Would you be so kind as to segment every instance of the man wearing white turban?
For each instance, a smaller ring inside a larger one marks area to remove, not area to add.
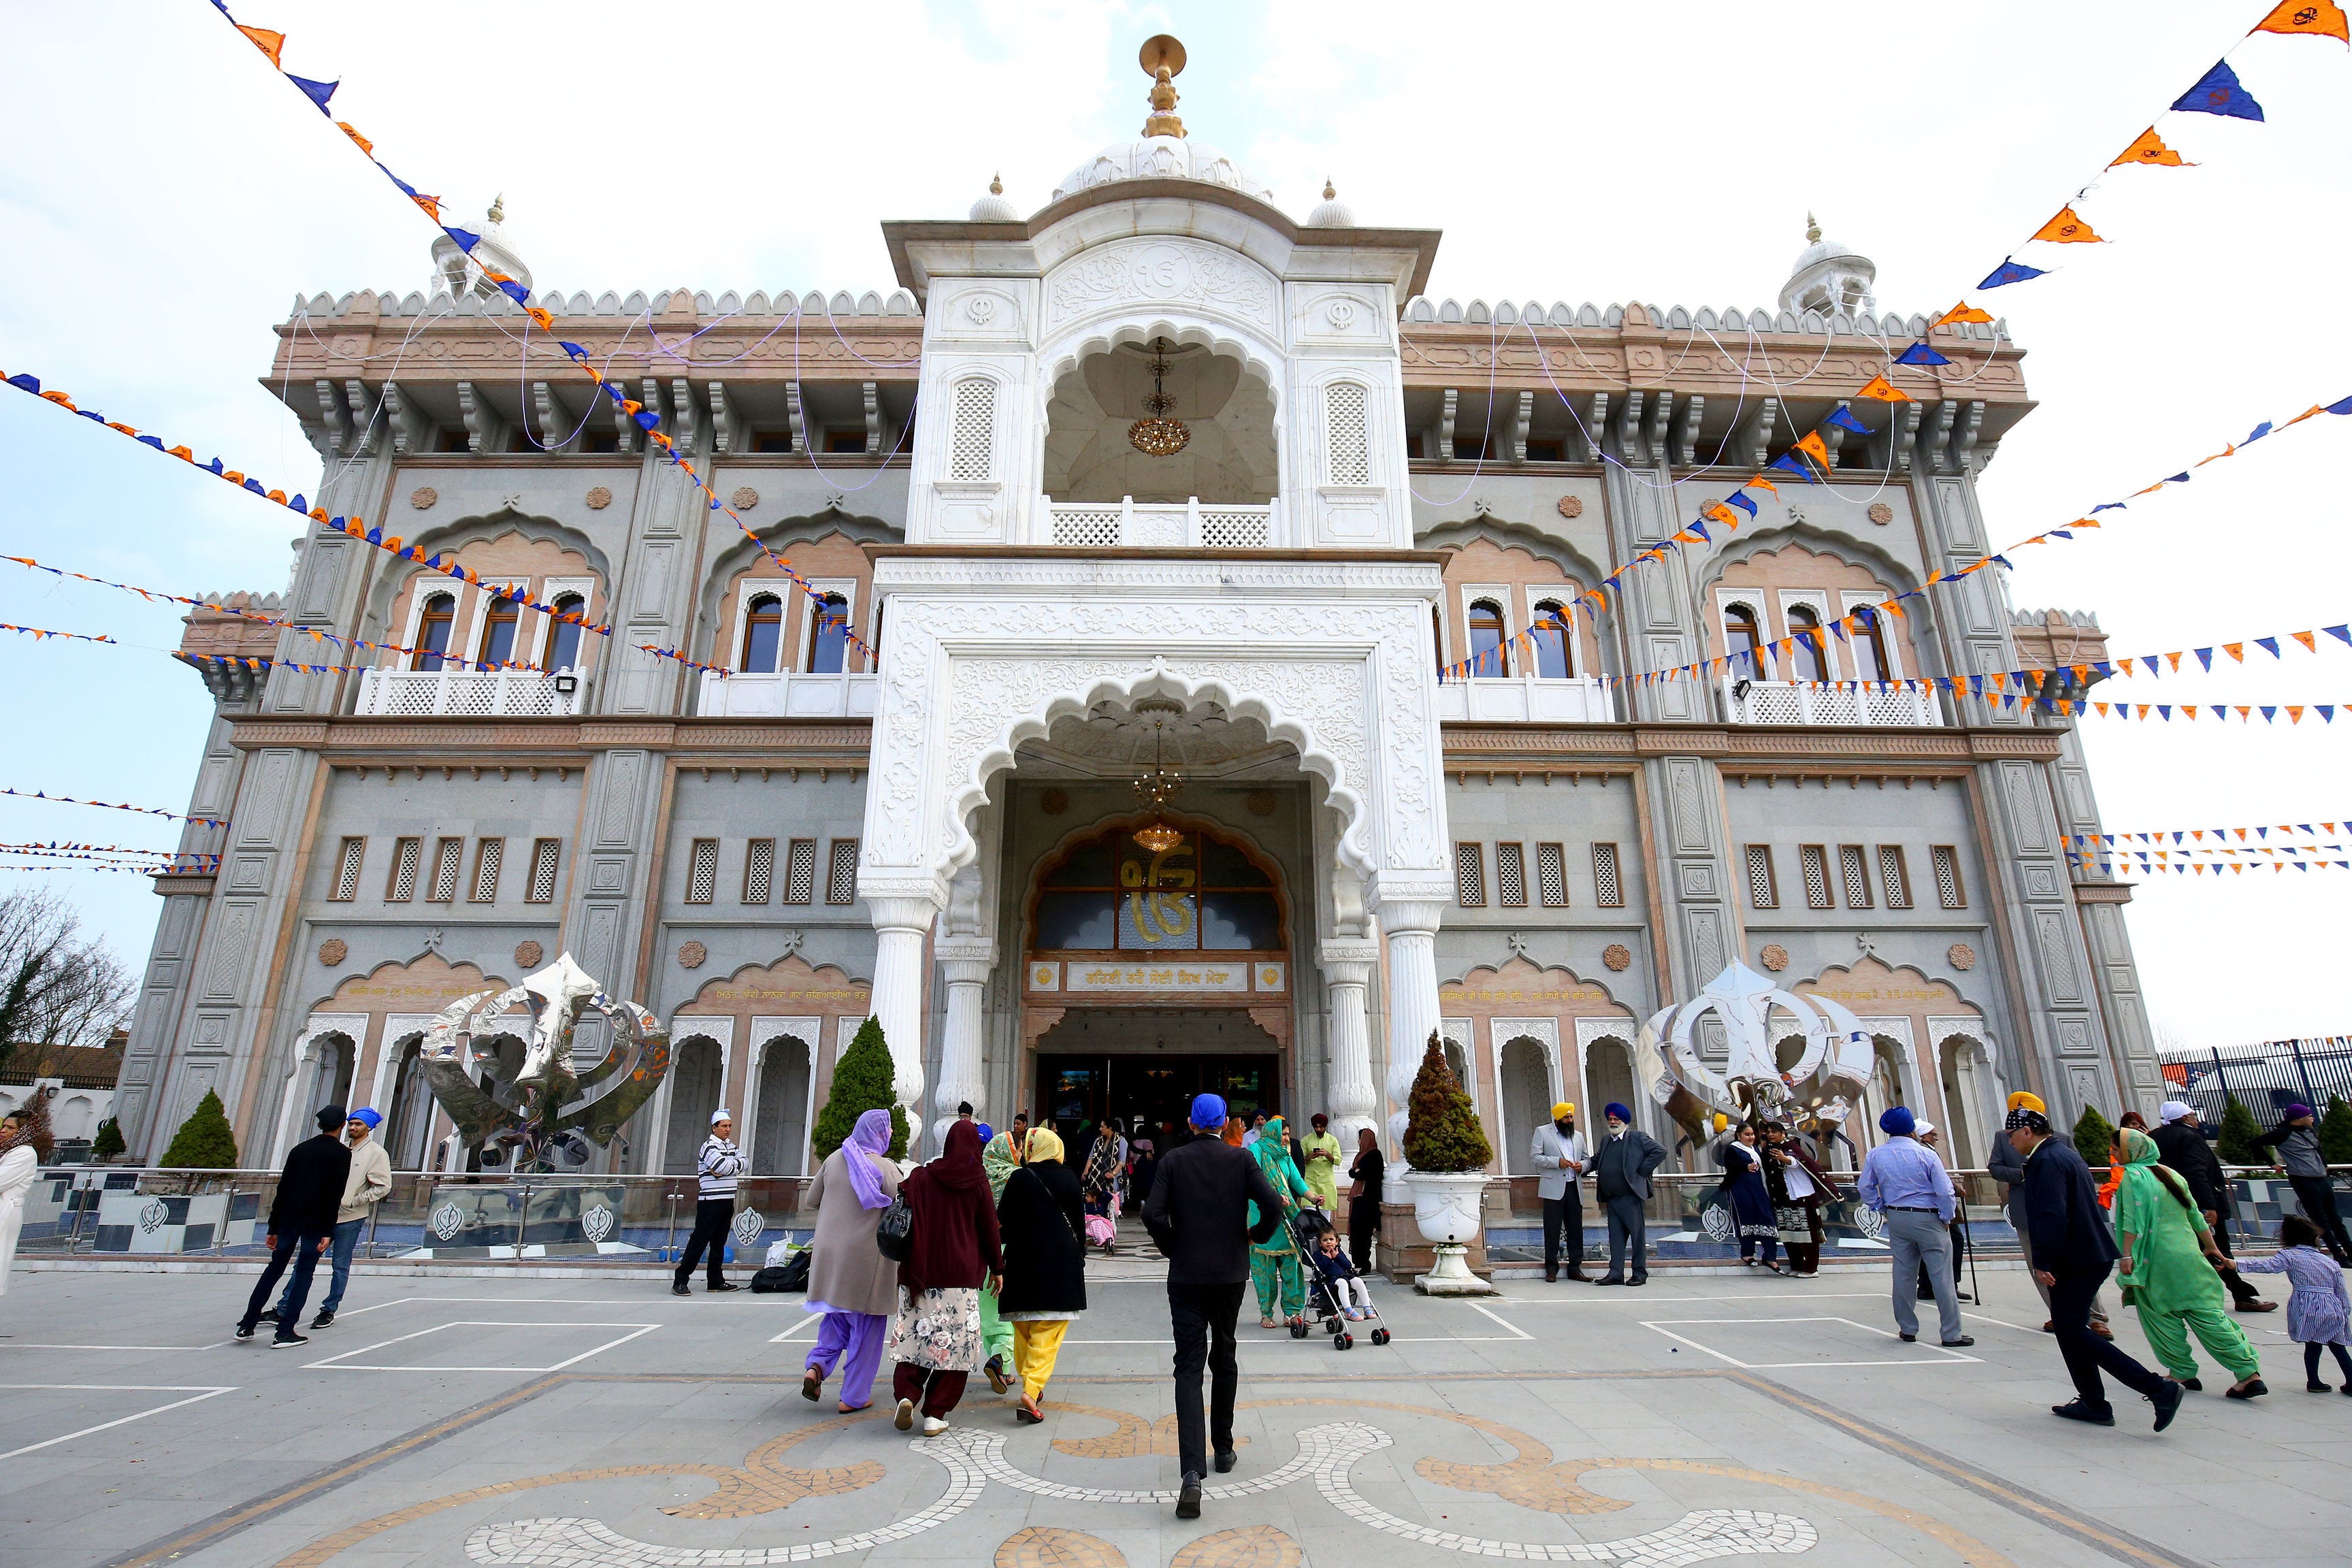
[[[2159,1110],[2160,1126],[2150,1135],[2158,1148],[2158,1162],[2179,1174],[2188,1186],[2194,1203],[2203,1214],[2217,1247],[2224,1257],[2231,1257],[2229,1180],[2211,1145],[2204,1134],[2193,1107],[2177,1099],[2164,1102]],[[2233,1297],[2237,1312],[2264,1312],[2277,1310],[2277,1303],[2263,1299],[2253,1284],[2232,1271],[2221,1271],[2221,1278]]]

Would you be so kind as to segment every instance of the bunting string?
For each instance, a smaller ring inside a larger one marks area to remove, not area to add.
[[[59,860],[85,861],[119,868],[165,867],[184,874],[205,874],[218,870],[221,857],[215,855],[179,854],[173,852],[93,852],[51,848],[36,845],[0,845],[0,853]]]
[[[44,791],[25,791],[13,787],[0,786],[0,796],[43,800],[57,803],[83,805],[152,816],[203,826],[224,828],[230,825],[231,819],[180,814],[161,809],[118,803],[109,803],[61,795],[52,795]]]
[[[2352,869],[2352,859],[2324,860],[2309,859],[2281,860],[2251,864],[2242,861],[2196,861],[2135,864],[2124,861],[2086,858],[2070,854],[2069,860],[2079,868],[2096,870],[2114,877],[2119,870],[2125,873],[2140,872],[2147,874],[2201,875],[2210,872],[2217,879],[2224,871],[2240,875],[2247,871],[2263,869],[2265,863],[2274,873],[2283,874],[2291,868],[2302,873],[2316,869]]]
[[[2273,833],[2287,838],[2298,835],[2310,837],[2352,835],[2352,817],[2341,822],[2307,823],[2127,831],[2066,835],[2070,845],[2119,845],[2128,841],[2149,844],[2201,843],[2208,837],[2222,843],[2232,837],[2243,844],[2251,833],[2257,843],[2266,842]]]
[[[152,877],[167,875],[190,874],[170,866],[147,867],[100,862],[88,863],[59,863],[36,862],[0,864],[0,872],[21,873],[92,871],[125,872]]]
[[[115,638],[105,636],[68,632],[0,622],[0,630],[29,635],[37,640],[44,639],[75,640],[120,646]]]

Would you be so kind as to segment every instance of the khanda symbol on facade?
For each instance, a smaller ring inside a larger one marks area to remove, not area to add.
[[[1153,853],[1148,863],[1131,858],[1121,862],[1120,885],[1128,889],[1129,920],[1142,941],[1150,944],[1169,942],[1191,932],[1195,918],[1192,895],[1176,889],[1190,889],[1196,885],[1196,870],[1192,868],[1166,864],[1173,858],[1191,858],[1194,853],[1191,841],[1182,841]]]

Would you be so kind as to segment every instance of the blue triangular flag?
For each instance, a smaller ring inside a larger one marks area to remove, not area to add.
[[[1991,289],[2037,278],[2045,275],[2045,270],[2016,262],[2011,258],[2006,259],[1977,286],[1980,289]]]
[[[2275,658],[2279,657],[2279,647],[2277,640],[2273,637],[2262,637],[2254,639],[2256,645],[2263,647]]]
[[[1843,405],[1832,409],[1826,423],[1833,426],[1851,432],[1867,435],[1872,434],[1870,427],[1859,420]]]
[[[2189,482],[2191,477],[2186,470],[2174,476],[2168,477],[2163,482],[2168,483],[2183,483]]]
[[[329,100],[338,87],[340,82],[320,82],[299,77],[289,72],[283,74],[310,99],[322,113],[327,113]]]
[[[1819,483],[1810,467],[1796,459],[1792,453],[1784,453],[1769,466],[1775,468],[1783,468],[1801,475],[1808,484]]]
[[[2352,416],[2352,395],[2325,406],[2325,411],[2333,415],[2345,416]]]
[[[1758,515],[1758,505],[1743,489],[1735,492],[1725,498],[1726,504],[1738,507],[1744,510],[1752,518]]]
[[[1894,361],[1894,364],[1910,366],[1937,366],[1952,363],[1950,360],[1931,348],[1925,341],[1913,344]]]
[[[2267,436],[2273,428],[2272,422],[2264,420],[2239,444],[2242,446],[2250,444]]]
[[[2102,503],[2092,508],[2091,512],[2095,513],[2107,510],[2123,510],[2126,509],[2126,503],[2122,501]]]
[[[459,247],[469,255],[478,243],[480,237],[469,231],[446,226],[444,230]]]
[[[2210,672],[2211,668],[2212,647],[2207,647],[2192,650],[2206,672]]]
[[[2206,113],[2263,121],[2265,118],[2262,108],[2242,88],[2238,78],[2224,60],[2216,63],[2195,85],[2171,106],[2176,111]]]

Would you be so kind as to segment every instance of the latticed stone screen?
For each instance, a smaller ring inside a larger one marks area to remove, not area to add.
[[[334,901],[353,901],[356,896],[364,857],[365,837],[347,837],[342,840],[336,880],[331,897]]]
[[[1846,845],[1840,847],[1840,870],[1846,907],[1850,909],[1867,909],[1874,906],[1864,851],[1861,846]]]
[[[816,842],[807,837],[790,840],[788,848],[785,889],[782,900],[785,904],[804,905],[813,902],[816,857]]]
[[[386,899],[387,902],[407,902],[415,898],[422,860],[422,839],[418,837],[402,837],[396,841],[393,869],[387,885]]]
[[[462,868],[463,838],[445,837],[437,841],[430,890],[428,896],[429,901],[449,903],[456,899]]]
[[[1751,907],[1759,910],[1770,910],[1779,907],[1770,846],[1750,845],[1746,847],[1747,871]]]
[[[1327,444],[1331,484],[1339,485],[1365,485],[1370,483],[1368,405],[1366,387],[1353,381],[1332,382],[1327,390]]]
[[[1537,847],[1537,877],[1539,899],[1545,907],[1566,907],[1569,901],[1565,872],[1564,846],[1559,843],[1539,843]]]
[[[1961,880],[1956,847],[1937,846],[1933,847],[1931,855],[1940,906],[1948,910],[1966,908],[1965,893]]]
[[[747,904],[765,904],[770,901],[776,845],[772,839],[752,839],[748,844],[742,901]]]
[[[707,905],[714,901],[719,856],[719,845],[716,839],[698,839],[692,843],[685,902]]]
[[[527,902],[545,904],[554,900],[560,858],[560,839],[541,838],[534,842],[527,893]]]
[[[979,482],[989,480],[992,474],[996,395],[995,384],[985,377],[972,376],[958,382],[954,395],[949,474],[952,481]]]
[[[1595,843],[1592,847],[1593,867],[1596,903],[1602,907],[1622,907],[1624,902],[1620,873],[1618,846],[1613,843]]]
[[[1911,907],[1911,897],[1903,851],[1899,846],[1880,846],[1877,851],[1882,890],[1886,907],[1892,909],[1906,909]]]
[[[503,838],[485,837],[478,842],[476,871],[470,902],[495,904],[503,860]]]
[[[856,896],[858,840],[852,838],[832,840],[825,900],[830,905],[847,905],[855,903]]]
[[[1523,907],[1528,903],[1523,845],[1507,842],[1496,845],[1496,881],[1498,904],[1507,907]]]
[[[1825,847],[1822,846],[1809,845],[1801,847],[1801,859],[1808,909],[1825,910],[1833,907],[1828,879]]]
[[[1465,908],[1484,907],[1486,901],[1485,889],[1483,846],[1475,842],[1456,843],[1454,854],[1458,904]]]

